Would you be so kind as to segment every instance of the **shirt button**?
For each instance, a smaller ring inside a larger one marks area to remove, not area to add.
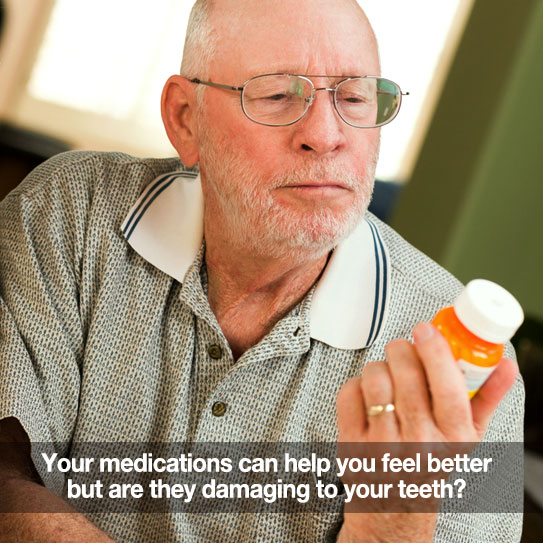
[[[212,414],[217,417],[220,417],[224,415],[226,411],[227,407],[225,403],[220,401],[213,403],[212,410]]]
[[[209,345],[207,351],[209,356],[213,359],[217,359],[221,358],[222,354],[222,350],[220,346],[216,344],[211,344],[213,345]]]

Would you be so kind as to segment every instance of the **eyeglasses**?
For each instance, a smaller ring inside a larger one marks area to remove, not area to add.
[[[358,128],[373,128],[385,125],[393,120],[399,112],[402,96],[410,93],[403,93],[397,84],[387,79],[375,76],[323,76],[311,75],[307,76],[278,73],[255,76],[248,80],[240,87],[226,85],[201,80],[197,78],[189,79],[190,82],[234,91],[241,91],[241,106],[244,113],[251,121],[268,126],[287,126],[295,123],[304,117],[314,101],[316,91],[328,91],[333,93],[333,103],[338,114],[345,123]],[[310,77],[344,78],[332,87],[315,87]]]

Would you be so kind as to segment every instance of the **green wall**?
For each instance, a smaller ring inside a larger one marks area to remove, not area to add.
[[[502,284],[518,297],[527,314],[543,318],[543,0],[507,2],[500,0],[476,0],[475,5],[413,174],[398,204],[392,223],[410,242],[434,258],[464,282],[476,277],[484,277]]]

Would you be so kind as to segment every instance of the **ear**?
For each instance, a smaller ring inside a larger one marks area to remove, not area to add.
[[[199,161],[198,142],[196,127],[196,100],[194,84],[179,75],[172,75],[167,81],[163,89],[161,101],[161,110],[162,118],[169,140],[177,151],[184,165],[191,167]]]

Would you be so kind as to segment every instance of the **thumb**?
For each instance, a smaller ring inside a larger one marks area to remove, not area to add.
[[[473,419],[474,424],[481,438],[484,434],[492,416],[499,403],[514,384],[516,380],[518,372],[518,367],[515,361],[504,357],[499,363],[494,371],[488,379],[471,400]]]

